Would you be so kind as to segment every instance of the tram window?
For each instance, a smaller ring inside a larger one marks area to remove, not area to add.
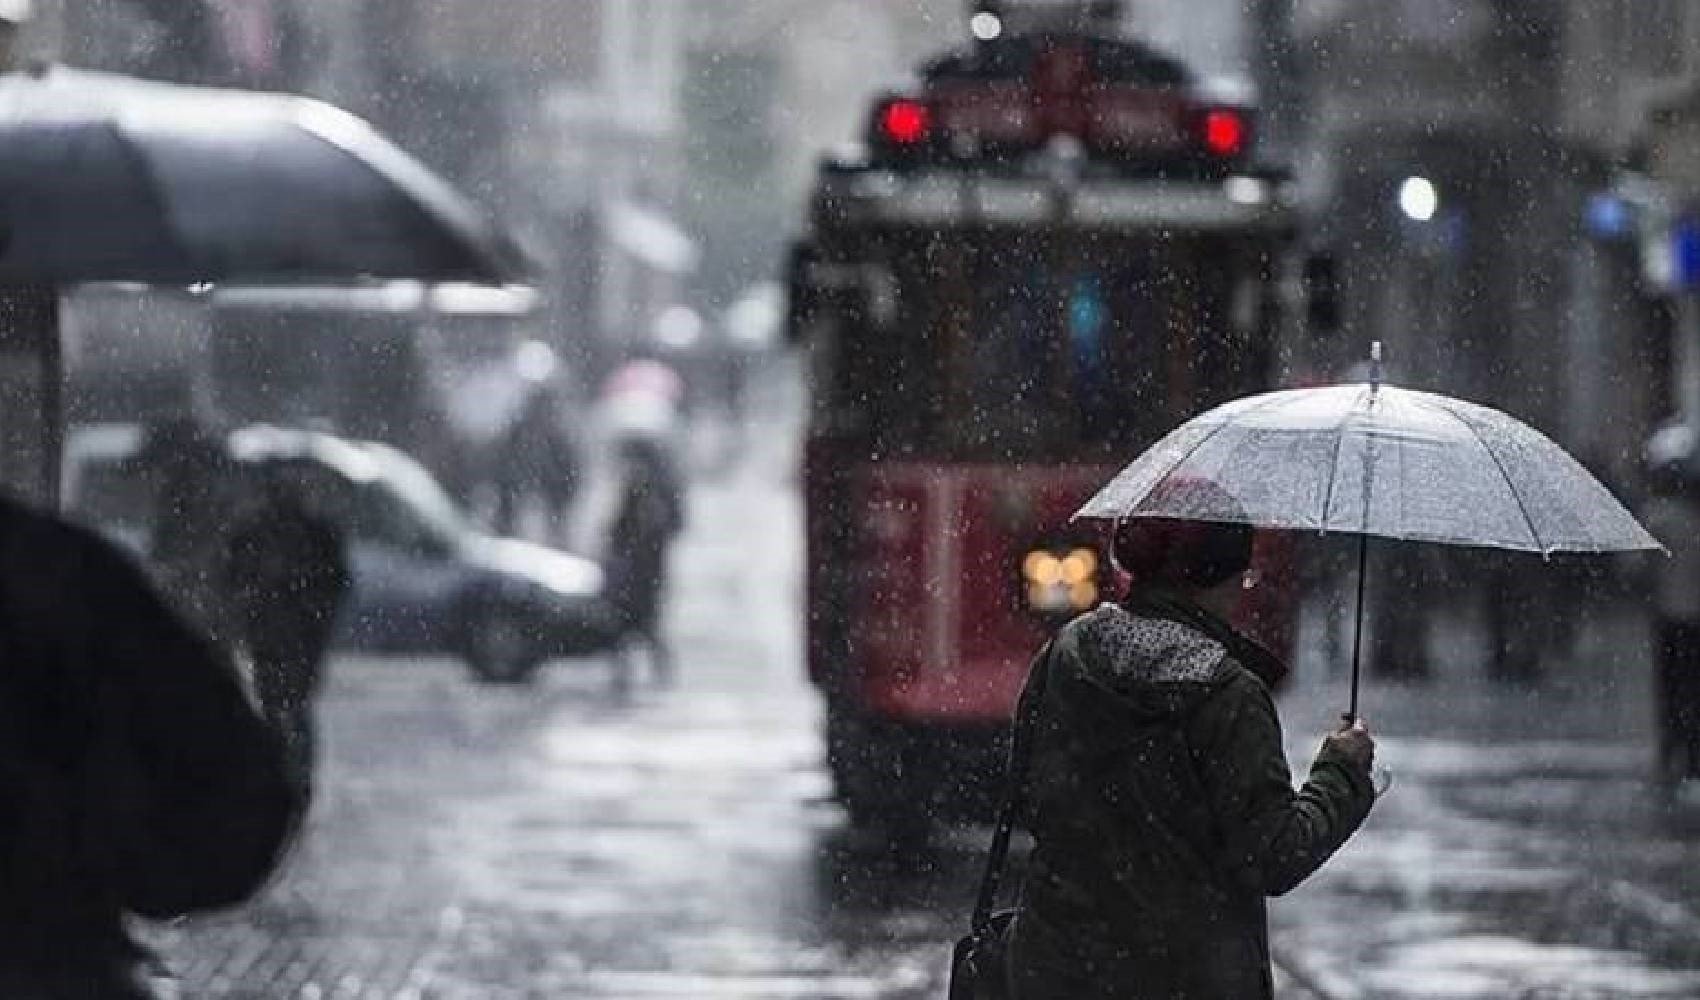
[[[816,416],[839,431],[865,436],[878,452],[989,460],[1045,460],[1097,451],[1109,454],[1150,443],[1167,426],[1239,390],[1243,374],[1259,365],[1246,312],[1258,299],[1257,281],[1218,246],[1169,240],[1036,241],[1030,244],[952,238],[895,248],[880,270],[890,278],[875,320],[873,307],[836,312],[815,374],[831,409]]]

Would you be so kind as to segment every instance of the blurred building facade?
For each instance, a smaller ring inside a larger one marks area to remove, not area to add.
[[[294,0],[34,0],[33,47],[37,54],[80,66],[117,70],[162,80],[262,88],[288,88],[301,77],[314,56],[312,36]]]
[[[667,0],[507,0],[499,4],[462,0],[299,0],[317,34],[326,41],[312,89],[376,121],[512,223],[540,261],[543,306],[531,332],[584,365],[642,335],[677,295],[696,264],[696,242],[676,221],[682,180],[679,169],[679,79],[682,60],[681,5]]]
[[[1633,152],[1629,170],[1620,179],[1619,192],[1633,208],[1644,274],[1651,285],[1666,297],[1672,308],[1670,413],[1700,426],[1700,5],[1676,0],[1660,0],[1653,32],[1619,29],[1616,50],[1603,53],[1604,58],[1618,57],[1636,68],[1625,122]]]
[[[1341,279],[1340,327],[1295,344],[1294,376],[1323,380],[1360,376],[1371,340],[1386,344],[1390,378],[1407,386],[1464,396],[1522,417],[1561,443],[1628,500],[1643,488],[1642,444],[1671,410],[1672,299],[1657,266],[1670,228],[1645,210],[1668,202],[1641,168],[1659,116],[1647,102],[1683,65],[1694,5],[1686,0],[1267,0],[1256,9],[1267,32],[1265,78],[1320,245],[1336,258]],[[1568,578],[1532,561],[1404,549],[1386,554],[1384,573],[1423,599],[1375,601],[1371,662],[1416,672],[1427,668],[1421,653],[1434,615],[1462,614],[1484,627],[1488,672],[1504,680],[1533,682],[1551,657],[1570,655],[1566,626],[1585,605],[1586,574]]]
[[[1609,479],[1633,480],[1645,431],[1669,403],[1656,366],[1662,322],[1656,296],[1638,265],[1633,243],[1600,230],[1597,210],[1638,143],[1637,110],[1647,84],[1675,66],[1673,18],[1691,5],[1655,0],[1271,0],[1263,9],[1283,79],[1272,82],[1284,106],[1300,178],[1323,240],[1339,257],[1343,282],[1344,331],[1299,363],[1325,374],[1343,372],[1376,338],[1386,343],[1396,376],[1411,385],[1459,394],[1508,410],[1548,431]]]

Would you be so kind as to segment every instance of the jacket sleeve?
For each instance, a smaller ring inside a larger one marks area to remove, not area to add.
[[[1194,753],[1202,786],[1222,836],[1223,858],[1235,877],[1266,895],[1284,895],[1316,871],[1362,823],[1375,801],[1368,771],[1325,744],[1313,763],[1308,780],[1298,792],[1293,789],[1275,706],[1265,686],[1244,674],[1200,709],[1194,727]]]

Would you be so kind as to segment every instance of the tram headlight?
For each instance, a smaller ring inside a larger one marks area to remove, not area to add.
[[[1084,546],[1065,550],[1038,548],[1027,553],[1020,562],[1028,610],[1045,615],[1069,614],[1087,610],[1098,603],[1100,592],[1098,577],[1100,562],[1096,552]]]

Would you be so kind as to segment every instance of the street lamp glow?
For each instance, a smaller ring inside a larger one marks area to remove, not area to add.
[[[1425,177],[1409,177],[1402,182],[1398,197],[1400,208],[1407,217],[1415,221],[1424,222],[1430,221],[1435,215],[1438,209],[1438,193],[1433,183]]]
[[[696,345],[703,333],[703,323],[699,314],[687,305],[675,304],[665,309],[656,321],[655,331],[656,339],[664,346],[675,349],[688,349]]]
[[[553,375],[558,366],[558,359],[552,347],[542,341],[533,339],[520,344],[514,355],[514,364],[519,375],[527,381],[537,383],[545,381]]]
[[[1002,34],[1002,23],[997,14],[989,11],[981,11],[974,14],[970,20],[970,29],[975,38],[981,41],[993,41]]]

